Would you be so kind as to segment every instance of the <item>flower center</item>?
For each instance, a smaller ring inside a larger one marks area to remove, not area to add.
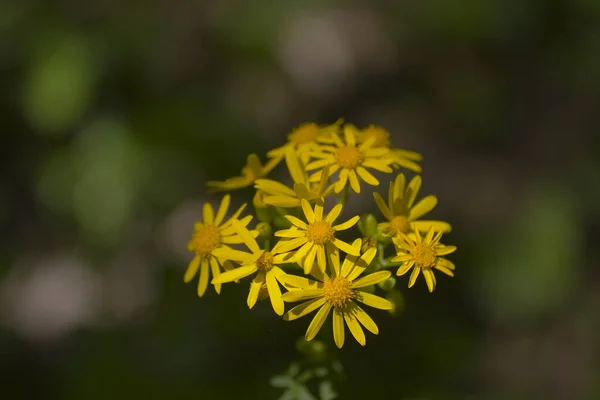
[[[352,298],[354,294],[349,281],[343,277],[335,277],[324,283],[323,294],[329,303],[336,307],[342,307]]]
[[[305,144],[316,140],[320,133],[318,125],[314,123],[307,123],[301,125],[297,128],[290,134],[288,136],[289,141],[293,142],[297,145]]]
[[[360,165],[364,161],[364,157],[358,148],[351,146],[345,146],[337,149],[335,154],[335,158],[337,162],[337,164],[343,168],[349,169],[353,169]]]
[[[260,269],[265,271],[266,272],[270,271],[273,267],[273,263],[274,259],[273,255],[270,252],[266,251],[257,259],[256,264],[256,266]]]
[[[422,243],[418,243],[415,247],[413,251],[413,257],[417,266],[421,268],[430,268],[434,266],[436,262],[436,254],[434,250],[430,245]]]
[[[190,244],[190,248],[194,251],[199,255],[203,257],[209,256],[213,250],[217,248],[221,243],[221,235],[220,230],[217,226],[213,225],[205,225],[204,227],[194,232]]]
[[[385,147],[389,147],[390,143],[389,137],[389,133],[383,128],[372,125],[365,129],[362,139],[362,143],[366,142],[371,139],[374,140],[372,144],[373,148]]]
[[[315,221],[317,222],[310,223],[306,232],[306,236],[308,240],[316,244],[322,245],[323,244],[330,241],[333,241],[335,237],[334,234],[335,231],[329,223],[325,221]]]
[[[408,220],[405,216],[396,216],[392,219],[391,223],[391,227],[394,232],[397,232],[408,233],[410,229],[410,224]]]

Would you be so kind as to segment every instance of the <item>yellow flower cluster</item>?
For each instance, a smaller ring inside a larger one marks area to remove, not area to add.
[[[254,185],[256,191],[253,202],[259,222],[254,229],[249,228],[253,215],[242,216],[245,204],[226,220],[231,200],[229,193],[224,196],[216,213],[210,203],[204,203],[201,221],[196,223],[188,249],[195,254],[184,275],[184,282],[190,282],[199,272],[198,295],[203,296],[210,280],[216,292],[220,293],[222,285],[252,277],[247,298],[247,306],[252,309],[258,300],[268,298],[275,313],[289,322],[317,310],[304,336],[307,342],[315,337],[331,313],[334,341],[339,348],[343,347],[346,327],[359,344],[366,345],[364,329],[378,335],[378,327],[359,303],[382,310],[394,310],[391,293],[385,298],[374,294],[375,290],[394,291],[395,280],[387,268],[397,268],[397,276],[403,275],[412,269],[408,284],[411,288],[422,271],[430,293],[436,288],[434,269],[453,277],[454,263],[442,257],[455,251],[457,247],[440,244],[441,235],[451,229],[447,222],[421,219],[435,208],[438,199],[432,195],[418,199],[422,178],[416,174],[407,185],[405,175],[401,172],[390,182],[386,200],[378,193],[374,193],[375,203],[386,220],[379,222],[370,214],[339,219],[347,203],[354,194],[360,194],[365,184],[378,187],[381,181],[374,175],[391,174],[401,167],[419,174],[421,154],[391,147],[390,132],[379,126],[371,125],[363,129],[339,120],[332,125],[302,124],[290,133],[286,144],[267,153],[268,160],[264,165],[255,153],[249,156],[240,176],[221,181],[207,182],[211,191],[229,191]],[[283,160],[291,178],[289,185],[266,177]],[[355,226],[361,231],[350,241],[342,240]],[[285,303],[303,302],[285,312]],[[389,246],[395,253],[386,258],[384,253]]]

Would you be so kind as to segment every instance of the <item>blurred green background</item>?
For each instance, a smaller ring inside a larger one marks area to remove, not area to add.
[[[365,349],[349,339],[342,352],[334,352],[344,366],[346,379],[334,385],[342,399],[600,399],[600,247],[600,2],[596,0],[543,0],[322,1],[84,1],[1,0],[0,5],[0,353],[0,399],[277,399],[283,392],[268,382],[300,357],[294,346],[310,321],[283,322],[264,302],[250,312],[245,305],[246,285],[226,285],[219,297],[211,289],[199,300],[194,285],[183,285],[183,274],[191,255],[185,250],[194,221],[201,216],[201,203],[220,199],[205,192],[205,181],[237,175],[249,151],[261,154],[282,144],[291,128],[305,121],[330,123],[341,117],[360,126],[376,122],[392,132],[394,145],[424,154],[423,194],[436,193],[440,203],[431,216],[451,222],[454,229],[444,242],[458,245],[456,278],[439,277],[437,290],[429,295],[422,280],[406,291],[406,279],[398,279],[407,310],[398,318],[374,311],[381,335],[368,337]],[[351,199],[349,213],[377,212],[370,194]],[[251,190],[235,193],[235,204],[251,200]]]

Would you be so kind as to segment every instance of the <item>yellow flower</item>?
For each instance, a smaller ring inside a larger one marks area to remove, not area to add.
[[[389,157],[393,159],[393,165],[396,167],[404,167],[417,173],[421,173],[421,167],[416,162],[422,161],[422,156],[418,153],[396,148],[390,148]],[[373,139],[372,148],[388,148],[391,146],[390,137],[390,133],[383,127],[375,125],[370,125],[362,131],[362,135],[360,137],[360,143],[363,143]]]
[[[334,187],[335,193],[340,193],[344,188],[349,183],[354,192],[359,193],[360,189],[359,177],[369,185],[378,186],[380,182],[365,168],[371,168],[383,172],[390,173],[394,170],[389,165],[394,161],[388,156],[389,148],[372,148],[373,139],[357,145],[358,129],[352,125],[346,124],[344,128],[344,142],[337,133],[332,133],[333,145],[322,146],[320,151],[312,153],[312,157],[319,159],[310,163],[306,166],[307,170],[321,169],[311,176],[311,181],[317,181],[321,179],[322,169],[329,166],[329,173],[333,174],[340,170],[339,178]]]
[[[323,206],[316,204],[313,210],[307,200],[301,199],[301,206],[308,223],[290,215],[284,216],[294,225],[291,229],[276,231],[275,236],[279,237],[290,238],[291,240],[280,242],[282,253],[299,248],[294,255],[294,261],[304,267],[305,274],[310,274],[316,258],[320,271],[324,272],[326,267],[326,254],[332,254],[337,248],[349,254],[357,256],[361,253],[349,244],[335,237],[335,232],[349,229],[359,221],[360,217],[356,216],[343,223],[336,225],[332,225],[342,211],[342,204],[337,204],[324,219],[323,216]]]
[[[393,308],[393,304],[386,299],[357,289],[373,285],[383,281],[392,274],[388,271],[381,271],[370,274],[358,279],[375,257],[377,250],[372,247],[360,257],[348,255],[340,268],[339,252],[335,251],[329,259],[330,263],[331,277],[326,274],[316,274],[317,281],[293,275],[282,275],[277,279],[300,289],[285,293],[281,298],[287,302],[295,302],[305,300],[310,300],[291,309],[283,316],[284,320],[290,321],[301,317],[319,308],[306,332],[305,339],[310,342],[317,334],[333,308],[333,331],[335,343],[341,349],[344,343],[345,331],[344,320],[355,339],[362,345],[366,345],[366,339],[361,325],[374,334],[378,334],[378,327],[368,314],[355,302],[358,301],[372,307],[384,310],[389,310]],[[352,247],[358,251],[361,247],[361,240],[357,238]]]
[[[320,142],[327,142],[331,133],[337,132],[343,120],[340,119],[333,124],[326,126],[320,126],[315,123],[305,123],[300,125],[291,132],[288,136],[288,143],[278,148],[272,150],[267,153],[268,157],[279,160],[283,159],[286,152],[289,147],[296,152],[303,164],[307,164],[310,158],[310,152],[319,151],[321,146]]]
[[[240,266],[215,277],[212,282],[215,285],[238,280],[253,274],[257,273],[251,284],[249,294],[247,298],[247,304],[250,309],[255,305],[259,296],[262,286],[266,283],[268,292],[273,310],[279,315],[284,314],[284,305],[281,299],[281,292],[276,277],[284,273],[277,265],[285,263],[289,263],[291,258],[289,254],[285,254],[277,244],[271,251],[262,249],[243,224],[234,220],[232,223],[232,227],[239,235],[250,251],[250,253],[228,248],[221,248],[214,251],[216,256],[240,262]]]
[[[265,165],[262,164],[258,156],[253,153],[248,156],[246,165],[241,169],[241,176],[232,177],[223,181],[210,181],[206,183],[210,191],[229,191],[244,188],[252,185],[256,180],[264,177],[277,165],[280,160],[274,159],[269,160]]]
[[[428,195],[415,204],[414,204],[422,183],[421,176],[415,176],[406,187],[404,174],[399,173],[394,182],[390,182],[387,206],[381,195],[375,192],[374,197],[378,207],[388,221],[378,224],[380,231],[387,236],[395,236],[401,233],[408,234],[411,230],[426,231],[432,226],[437,230],[448,232],[452,229],[448,223],[442,221],[426,220],[417,220],[432,210],[437,204],[437,198],[432,195]]]
[[[393,238],[398,255],[391,260],[394,262],[402,262],[403,264],[397,271],[398,276],[406,274],[410,269],[414,267],[413,271],[409,279],[408,287],[411,288],[422,270],[430,293],[436,288],[436,279],[432,269],[436,269],[450,276],[454,276],[455,265],[450,261],[441,257],[452,253],[456,250],[456,246],[447,246],[439,243],[443,232],[439,231],[434,237],[436,230],[432,226],[423,239],[419,232],[415,232],[415,241],[406,235],[402,234],[400,238]]]
[[[332,193],[333,186],[327,187],[329,179],[329,174],[327,170],[324,171],[319,182],[309,182],[309,178],[298,157],[295,151],[290,146],[285,153],[286,163],[291,176],[295,183],[293,189],[277,181],[265,179],[260,179],[256,181],[255,186],[258,190],[264,192],[263,201],[267,204],[278,207],[296,207],[300,206],[301,199],[305,199],[312,203],[316,202],[322,206],[325,197]]]
[[[209,280],[209,265],[212,272],[213,277],[220,276],[220,265],[229,270],[233,267],[227,258],[219,257],[214,254],[216,249],[224,248],[228,248],[227,244],[238,244],[243,242],[232,225],[232,220],[237,220],[242,212],[245,208],[246,204],[242,205],[227,221],[223,222],[228,210],[230,203],[230,195],[225,195],[221,202],[216,215],[214,215],[214,209],[210,203],[204,203],[203,208],[203,221],[195,223],[192,238],[188,244],[188,251],[195,252],[195,256],[189,264],[184,276],[184,282],[189,283],[195,276],[200,268],[200,278],[198,288],[198,296],[202,297],[206,290]],[[252,216],[247,216],[241,219],[239,223],[246,227],[252,219]],[[221,284],[215,285],[216,292],[220,294]],[[252,233],[257,235],[257,231]]]

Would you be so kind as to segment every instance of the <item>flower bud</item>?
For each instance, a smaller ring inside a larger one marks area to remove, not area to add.
[[[390,301],[393,305],[392,309],[387,311],[394,317],[399,317],[403,313],[404,309],[404,300],[400,291],[393,290],[387,293],[386,299]]]
[[[396,278],[393,276],[392,276],[387,279],[383,281],[378,283],[378,286],[383,290],[387,291],[391,291],[395,286],[396,282]]]
[[[255,229],[259,232],[259,237],[264,240],[266,239],[270,239],[273,235],[273,231],[270,224],[266,222],[260,222],[256,225]]]
[[[259,221],[264,222],[271,222],[275,216],[273,207],[270,206],[264,203],[264,192],[258,190],[253,198],[253,204]]]
[[[377,221],[374,215],[370,214],[365,214],[361,216],[361,217],[358,223],[358,227],[363,236],[372,238],[376,236],[378,232]]]
[[[376,239],[374,238],[364,237],[363,236],[362,241],[361,253],[365,253],[367,251],[372,248],[377,248],[378,243]]]

